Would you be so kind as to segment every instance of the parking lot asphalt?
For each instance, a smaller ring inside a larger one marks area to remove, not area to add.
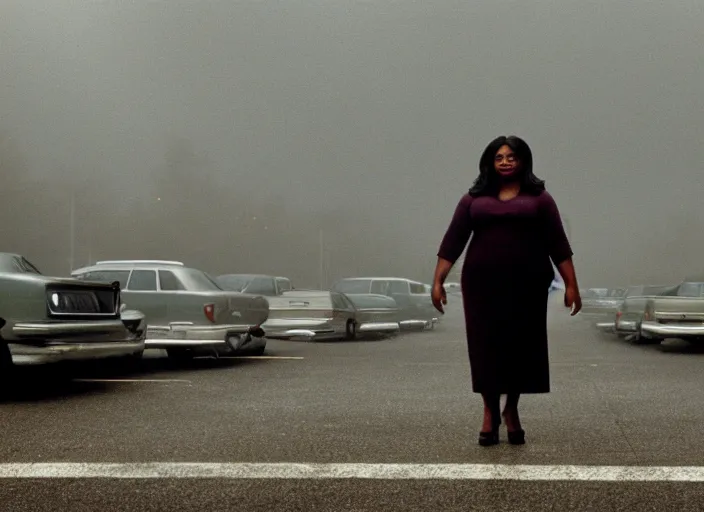
[[[481,397],[472,394],[459,298],[451,296],[447,314],[437,329],[383,340],[321,343],[269,341],[266,357],[243,359],[198,359],[188,366],[174,367],[159,353],[149,354],[134,368],[93,363],[69,368],[34,368],[22,371],[12,398],[0,405],[0,474],[0,510],[206,510],[620,510],[637,507],[643,510],[702,510],[704,483],[692,480],[676,468],[703,466],[704,384],[702,347],[669,341],[660,346],[634,346],[622,340],[596,332],[584,319],[570,318],[555,296],[549,314],[552,393],[521,397],[521,414],[527,445],[483,448],[475,443],[481,423]],[[146,463],[227,463],[318,463],[324,468],[331,464],[408,464],[415,476],[409,479],[334,478],[319,475],[289,479],[280,467],[262,478],[235,478],[216,473],[208,478],[168,474],[153,478],[130,478],[130,471]],[[535,475],[520,479],[489,478],[448,480],[424,473],[426,464],[479,464],[509,472],[518,465],[535,465]],[[573,466],[619,466],[625,477],[588,481],[564,469]],[[121,463],[121,478],[86,478],[69,469],[92,463]],[[13,477],[11,463],[58,463],[59,474],[46,473],[35,478]],[[668,467],[672,478],[643,482],[632,476],[641,470],[661,466]],[[535,477],[561,471],[559,478]]]

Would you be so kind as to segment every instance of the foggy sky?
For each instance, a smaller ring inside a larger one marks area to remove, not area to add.
[[[283,198],[290,207],[313,212],[355,206],[404,239],[401,252],[388,257],[412,261],[432,272],[437,247],[457,202],[475,178],[481,149],[498,134],[518,134],[533,148],[536,174],[543,178],[571,225],[575,261],[582,284],[663,282],[702,272],[699,255],[704,247],[703,170],[700,145],[704,125],[704,5],[700,0],[662,1],[416,1],[184,2],[89,2],[0,0],[0,129],[12,134],[33,176],[61,173],[100,183],[114,194],[114,208],[126,208],[132,191],[149,186],[149,174],[163,163],[170,139],[188,139],[217,171],[221,187],[236,196]]]

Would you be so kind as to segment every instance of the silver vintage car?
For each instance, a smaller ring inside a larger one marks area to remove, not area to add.
[[[626,288],[620,287],[614,288],[590,288],[581,291],[582,305],[581,315],[591,321],[595,322],[603,319],[607,317],[612,318],[618,308],[625,298]]]
[[[653,297],[663,295],[670,295],[676,292],[678,286],[666,285],[639,285],[629,287],[626,291],[622,300],[613,313],[610,318],[599,321],[596,324],[597,328],[605,332],[614,333],[621,338],[638,343],[641,339],[641,326],[648,300]]]
[[[646,301],[642,320],[640,324],[640,337],[638,341],[642,343],[658,343],[667,338],[675,338],[695,342],[701,342],[704,338],[704,279],[699,277],[686,280],[669,292],[653,297],[649,297]]]
[[[391,277],[387,278],[379,277],[357,277],[355,278],[346,278],[336,281],[331,288],[331,290],[347,294],[375,294],[387,296],[394,299],[399,309],[399,323],[402,330],[413,329],[433,328],[439,320],[438,314],[432,304],[429,287],[422,283],[404,278]]]
[[[45,276],[22,255],[10,253],[0,253],[0,369],[0,379],[6,379],[15,365],[41,364],[70,360],[139,356],[145,349],[146,316],[137,311],[125,311],[121,301],[119,285],[108,283],[84,282],[74,279]]]
[[[129,307],[143,312],[147,319],[146,348],[165,349],[170,358],[185,359],[195,356],[210,354],[216,356],[238,353],[264,354],[266,343],[261,325],[268,319],[269,309],[266,299],[257,295],[236,293],[222,290],[215,281],[203,271],[185,266],[182,262],[155,260],[114,260],[105,261],[73,271],[72,275],[80,279],[109,282],[116,281],[120,283],[123,297]]]
[[[398,310],[394,301],[388,297],[365,294],[349,296],[338,292],[315,290],[296,290],[273,297],[268,297],[270,308],[269,318],[263,326],[269,338],[288,339],[299,338],[320,340],[325,339],[341,339],[352,340],[361,334],[387,335],[397,333],[400,328],[397,320]]]

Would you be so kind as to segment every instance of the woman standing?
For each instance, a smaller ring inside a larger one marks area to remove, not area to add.
[[[503,414],[510,444],[522,444],[526,441],[517,410],[519,396],[524,393],[546,393],[550,391],[547,326],[548,289],[554,277],[553,262],[565,282],[564,302],[574,316],[581,308],[581,300],[572,259],[573,252],[565,233],[557,206],[541,180],[533,174],[532,152],[524,140],[514,136],[501,136],[491,142],[484,151],[479,164],[480,173],[470,191],[461,198],[440,246],[431,295],[435,306],[441,313],[447,301],[443,283],[473,233],[463,266],[461,282],[473,391],[482,394],[484,402],[484,421],[479,436],[479,445],[488,446],[499,443],[498,429],[501,422],[500,395],[507,395]]]

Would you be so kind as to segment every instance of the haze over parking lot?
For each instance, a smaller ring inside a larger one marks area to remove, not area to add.
[[[77,188],[74,267],[95,258],[152,257],[180,259],[214,272],[237,271],[285,273],[305,285],[317,285],[319,232],[323,229],[326,281],[348,274],[400,274],[430,280],[436,246],[460,194],[472,184],[480,151],[493,136],[511,132],[525,137],[535,150],[537,175],[544,177],[570,223],[578,270],[583,284],[674,280],[701,271],[694,256],[704,248],[698,235],[704,226],[701,201],[704,61],[704,7],[699,1],[661,2],[531,2],[189,2],[87,3],[1,1],[0,11],[0,162],[2,177],[3,250],[20,251],[49,273],[66,273],[69,268],[69,188]]]
[[[119,503],[120,510],[426,510],[481,511],[608,510],[700,511],[704,492],[703,450],[700,441],[702,419],[701,348],[672,340],[662,346],[636,346],[600,333],[580,318],[568,316],[557,293],[550,299],[551,373],[552,394],[522,396],[522,420],[529,440],[525,446],[510,446],[502,429],[502,444],[486,449],[475,444],[481,418],[481,396],[471,393],[461,306],[456,295],[450,298],[447,316],[435,331],[403,334],[391,339],[322,343],[271,341],[266,348],[270,356],[259,359],[198,359],[181,368],[151,353],[130,371],[100,362],[75,367],[71,372],[51,374],[48,368],[28,369],[12,400],[1,405],[0,503],[10,510],[107,510]]]

